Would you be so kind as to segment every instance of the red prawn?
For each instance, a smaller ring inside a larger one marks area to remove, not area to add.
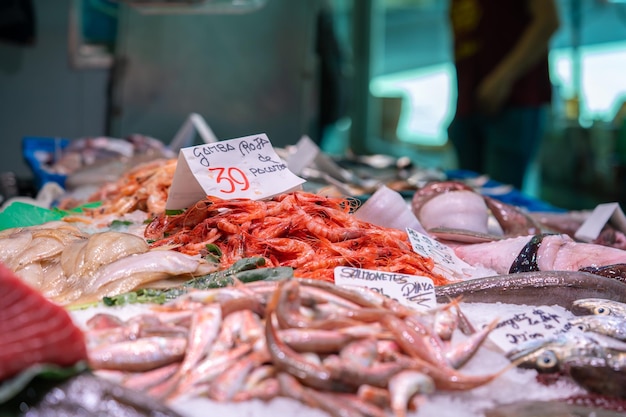
[[[304,241],[290,238],[272,238],[264,241],[263,244],[268,248],[272,250],[272,254],[276,259],[281,259],[280,264],[286,266],[298,267],[312,261],[316,257],[316,252],[311,245]]]
[[[354,228],[335,227],[331,224],[326,223],[321,217],[313,216],[301,211],[299,221],[303,223],[308,231],[318,238],[324,238],[334,242],[342,241],[356,238],[362,236],[364,232],[362,229]]]

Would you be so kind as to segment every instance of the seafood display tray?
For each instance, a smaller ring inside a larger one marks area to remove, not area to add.
[[[428,396],[418,410],[409,413],[407,417],[485,417],[485,411],[514,403],[529,401],[557,401],[572,396],[585,394],[584,390],[568,380],[562,379],[548,387],[537,380],[537,371],[526,369],[512,368],[492,382],[472,390],[460,392],[438,392]],[[227,417],[274,417],[278,415],[296,415],[300,417],[329,417],[325,412],[288,398],[276,398],[267,402],[256,400],[237,403],[222,403],[199,397],[180,397],[169,406],[186,417],[203,417],[210,411],[211,415]],[[474,325],[479,327],[499,316],[506,316],[518,311],[525,306],[498,303],[461,303],[460,308]],[[464,373],[481,375],[505,368],[509,363],[502,351],[492,344],[487,343],[468,364],[463,367]],[[102,307],[73,311],[72,316],[78,326],[85,326],[86,321],[95,314],[101,312],[113,313],[123,319],[142,313],[149,308],[145,305],[132,305],[117,308]],[[573,317],[572,313],[560,306],[553,306],[565,318]],[[465,336],[457,332],[454,337],[461,342]]]

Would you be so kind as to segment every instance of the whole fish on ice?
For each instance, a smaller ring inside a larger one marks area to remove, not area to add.
[[[472,279],[435,287],[435,291],[438,302],[443,302],[460,297],[466,302],[477,302],[494,303],[499,302],[511,304],[542,305],[559,305],[573,311],[584,308],[581,300],[590,299],[595,301],[583,305],[593,308],[602,300],[608,302],[626,303],[626,283],[613,279],[580,271],[531,271],[525,272]]]
[[[541,374],[562,374],[569,377],[580,386],[591,392],[611,397],[626,398],[626,352],[624,343],[603,338],[598,338],[589,333],[574,333],[571,332],[544,339],[534,340],[510,351],[507,356],[511,361],[523,368],[534,369]]]

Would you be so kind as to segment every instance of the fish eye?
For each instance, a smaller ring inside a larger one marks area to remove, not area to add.
[[[594,308],[594,314],[599,315],[609,315],[610,313],[610,309],[607,308],[602,306],[599,306]]]
[[[556,367],[558,363],[558,359],[556,355],[553,351],[545,351],[538,357],[536,362],[539,369],[544,371],[549,370]]]

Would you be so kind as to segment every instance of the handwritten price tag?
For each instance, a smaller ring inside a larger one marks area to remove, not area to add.
[[[455,280],[465,279],[469,277],[468,271],[472,271],[473,267],[457,257],[452,249],[433,239],[411,228],[407,228],[406,230],[413,249],[417,253],[423,256],[432,258],[435,263],[434,271],[439,273],[445,276],[450,277]]]
[[[347,267],[337,267],[334,271],[334,278],[337,285],[359,286],[368,288],[372,290],[397,300],[403,304],[414,308],[427,310],[436,307],[435,289],[433,282],[430,278],[425,277],[388,272]]]
[[[568,322],[574,316],[565,310],[561,312],[554,308],[549,306],[537,306],[533,307],[525,306],[520,306],[520,308],[512,311],[498,322],[497,327],[490,333],[490,339],[499,347],[504,351],[508,351],[529,341],[554,336],[558,334],[573,331],[579,330]]]
[[[294,189],[306,181],[293,174],[278,156],[265,134],[260,134],[180,149],[176,170],[165,209],[172,210],[185,209],[208,195],[226,199],[242,198],[261,199]]]

